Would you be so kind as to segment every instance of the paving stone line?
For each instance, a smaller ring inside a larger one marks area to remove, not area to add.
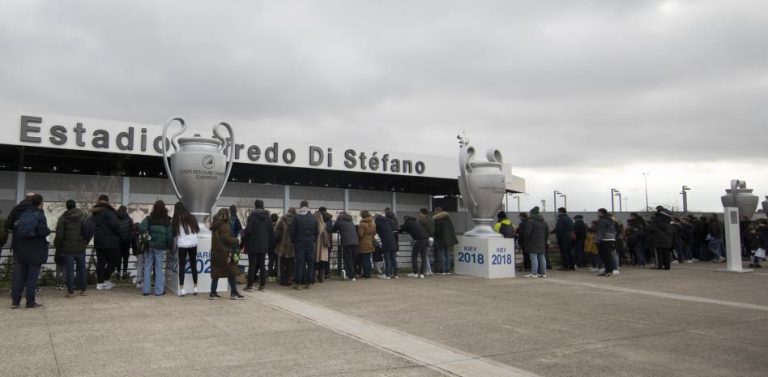
[[[327,308],[271,292],[261,292],[247,296],[277,309],[285,311],[306,319],[331,330],[414,361],[441,372],[451,375],[471,377],[487,377],[498,376],[521,377],[539,377],[529,372],[446,347],[410,334],[404,333],[392,328],[379,325]]]

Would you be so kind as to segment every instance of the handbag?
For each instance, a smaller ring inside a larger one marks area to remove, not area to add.
[[[144,253],[148,250],[149,246],[150,237],[148,231],[143,232],[139,233],[138,237],[137,248],[138,249],[134,250],[134,255],[140,255]]]

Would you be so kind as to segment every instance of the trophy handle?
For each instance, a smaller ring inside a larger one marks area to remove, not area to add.
[[[469,179],[471,175],[466,173],[472,173],[472,168],[470,162],[473,158],[475,154],[475,149],[471,146],[465,145],[462,149],[460,154],[461,172],[465,187],[465,191],[469,197],[469,199],[473,207],[477,207],[477,202],[474,197],[471,191],[470,187],[471,187]]]
[[[496,149],[488,149],[486,152],[486,158],[491,162],[496,162],[500,164],[503,164],[503,159],[500,151]]]
[[[163,129],[162,138],[162,144],[163,160],[165,169],[168,176],[171,182],[173,188],[180,201],[182,196],[176,184],[168,162],[167,140],[167,131],[169,127],[174,121],[178,121],[181,125],[181,129],[173,135],[171,139],[171,143],[175,151],[179,149],[178,145],[176,141],[177,137],[185,131],[187,127],[184,121],[181,117],[174,117],[168,121],[165,125]]]
[[[234,158],[234,137],[233,132],[231,127],[228,123],[224,122],[220,122],[214,126],[213,131],[214,135],[212,136],[222,142],[219,150],[223,152],[228,146],[228,158],[227,165],[223,182],[219,191],[216,196],[216,200],[218,200],[224,189],[230,175],[233,166]],[[227,130],[229,134],[229,138],[222,137],[218,130],[218,126],[223,126]]]

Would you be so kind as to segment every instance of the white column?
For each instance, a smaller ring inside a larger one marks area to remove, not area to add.
[[[288,212],[290,196],[290,186],[286,185],[284,187],[284,197],[283,210],[283,214],[287,213]]]
[[[724,207],[724,228],[725,226],[724,241],[726,244],[726,253],[727,263],[726,268],[718,270],[725,272],[750,272],[754,270],[742,269],[741,248],[740,230],[739,221],[739,212],[737,207]]]
[[[122,188],[122,205],[124,205],[127,207],[130,201],[130,178],[128,177],[123,177]]]
[[[18,203],[25,199],[26,179],[25,172],[21,171],[22,172],[17,172],[17,176],[16,199],[16,203]]]
[[[347,212],[349,211],[350,204],[349,197],[349,189],[344,188],[344,211]]]

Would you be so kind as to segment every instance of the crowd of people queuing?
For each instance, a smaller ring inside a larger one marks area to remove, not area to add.
[[[539,207],[535,207],[527,213],[520,213],[518,226],[514,225],[503,211],[499,213],[495,229],[505,237],[515,238],[523,253],[523,271],[530,271],[526,278],[547,278],[546,270],[552,266],[549,257],[550,235],[554,235],[559,250],[561,263],[560,271],[573,271],[579,268],[588,268],[602,276],[608,277],[618,275],[621,267],[627,264],[641,268],[652,267],[662,270],[670,270],[672,264],[706,261],[721,263],[726,261],[723,226],[716,214],[698,217],[691,215],[680,217],[660,205],[647,221],[637,213],[632,212],[625,225],[603,208],[598,209],[597,218],[587,224],[581,214],[570,218],[565,207],[559,208],[554,228],[550,231],[549,226],[540,213]],[[768,247],[768,219],[753,221],[744,218],[741,222],[742,257],[750,260],[750,267],[760,268]]]
[[[237,284],[241,254],[248,254],[248,264],[245,291],[264,290],[268,281],[298,290],[307,289],[329,278],[331,249],[336,246],[341,262],[341,279],[349,281],[371,278],[376,262],[380,279],[399,279],[397,256],[400,233],[408,233],[412,239],[411,272],[406,276],[421,279],[431,274],[450,274],[453,269],[451,251],[458,241],[450,215],[438,206],[432,214],[424,207],[414,216],[405,216],[401,225],[391,208],[375,214],[362,210],[357,225],[350,214],[340,211],[335,217],[322,206],[313,212],[305,199],[281,216],[265,210],[263,200],[256,200],[243,226],[234,205],[217,211],[211,218],[210,299],[218,299],[218,280],[227,278],[231,299],[242,300]],[[716,215],[678,217],[660,205],[648,220],[633,212],[624,225],[604,208],[598,210],[596,219],[587,224],[582,215],[570,217],[565,208],[558,209],[556,222],[551,230],[537,206],[520,215],[517,226],[500,211],[494,229],[504,237],[515,238],[523,254],[523,268],[528,278],[545,278],[552,265],[549,257],[550,239],[554,238],[560,253],[561,271],[572,271],[582,267],[606,277],[618,275],[621,267],[628,264],[642,268],[649,266],[668,271],[672,264],[702,261],[725,262],[723,226]],[[197,219],[179,202],[175,203],[172,218],[163,200],[157,200],[141,223],[133,223],[125,206],[114,207],[105,194],[87,211],[80,210],[74,200],[65,201],[66,211],[58,219],[53,243],[56,250],[54,260],[68,298],[87,295],[86,248],[93,238],[97,290],[111,290],[113,277],[128,277],[128,259],[132,251],[136,258],[135,283],[144,296],[166,294],[165,264],[168,253],[176,253],[178,260],[179,296],[185,296],[185,272],[188,264],[193,280],[192,295],[198,295],[198,234],[201,230]],[[42,264],[47,262],[50,230],[43,209],[43,197],[30,192],[10,213],[7,220],[0,220],[0,247],[5,243],[9,232],[13,234],[11,247],[13,254],[12,308],[19,308],[24,291],[28,308],[40,307],[35,295]],[[764,219],[754,222],[744,219],[742,233],[743,257],[750,258],[750,267],[759,268],[768,248],[768,222]],[[430,266],[428,251],[434,247],[435,273]]]
[[[368,210],[361,211],[359,223],[355,224],[350,214],[340,211],[335,218],[323,206],[313,212],[306,200],[301,201],[298,209],[292,207],[282,216],[270,213],[261,200],[256,200],[243,227],[234,205],[220,210],[213,215],[210,222],[211,240],[210,271],[211,281],[209,299],[218,299],[218,281],[223,278],[228,280],[230,299],[239,300],[245,298],[238,291],[236,276],[240,273],[240,260],[242,253],[248,256],[247,280],[244,290],[264,290],[268,280],[297,290],[308,289],[317,282],[322,283],[330,276],[330,250],[335,246],[340,251],[342,280],[371,279],[375,260],[379,278],[387,280],[400,278],[396,255],[399,249],[399,234],[406,233],[413,239],[412,272],[406,276],[421,279],[433,273],[428,258],[428,248],[435,246],[435,274],[451,274],[451,250],[458,242],[450,215],[438,207],[432,214],[423,207],[416,216],[405,216],[401,225],[394,212],[387,207],[382,213],[371,214]],[[66,211],[58,219],[54,240],[55,262],[68,298],[87,295],[86,247],[92,240],[95,257],[96,290],[111,290],[115,278],[128,277],[128,259],[132,251],[136,258],[135,283],[144,296],[166,294],[165,264],[169,252],[178,254],[179,297],[187,295],[184,287],[187,265],[193,280],[192,296],[198,294],[197,236],[201,230],[197,220],[180,202],[175,203],[172,218],[163,200],[157,200],[141,223],[133,223],[125,206],[113,207],[107,195],[102,195],[88,211],[81,210],[73,199],[66,202]],[[43,197],[29,192],[0,226],[3,245],[9,232],[13,235],[11,248],[13,255],[12,309],[20,306],[22,293],[26,291],[26,307],[32,308],[41,306],[35,299],[41,267],[47,260],[50,231],[43,207]],[[334,245],[334,233],[339,234]]]

